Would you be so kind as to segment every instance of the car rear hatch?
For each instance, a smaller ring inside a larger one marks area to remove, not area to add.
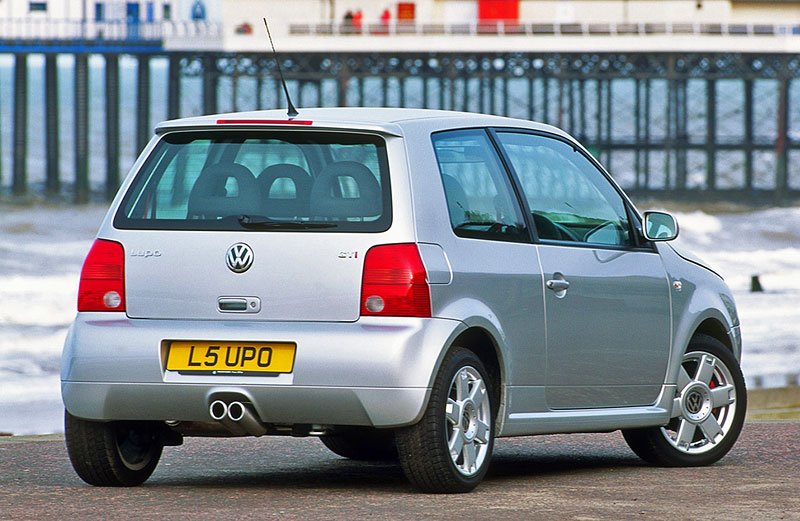
[[[125,290],[127,315],[133,318],[172,319],[220,319],[336,321],[355,321],[359,318],[361,282],[364,254],[392,224],[392,211],[386,141],[376,133],[337,132],[313,130],[218,128],[195,130],[175,130],[164,135],[154,147],[122,199],[113,222],[125,250]]]

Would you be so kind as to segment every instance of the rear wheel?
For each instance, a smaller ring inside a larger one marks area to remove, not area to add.
[[[325,446],[337,455],[354,460],[369,461],[392,461],[397,460],[397,449],[395,443],[393,431],[364,428],[352,428],[330,435],[321,436],[320,439]]]
[[[493,421],[494,417],[493,384],[481,360],[471,351],[461,348],[455,348],[448,353],[434,382],[428,405],[421,420],[413,426],[397,431],[396,436],[400,462],[407,477],[415,487],[425,492],[444,493],[458,493],[472,491],[481,481],[489,468],[494,442]]]
[[[159,430],[155,424],[150,422],[96,422],[80,419],[65,411],[65,439],[70,460],[75,471],[87,484],[98,486],[137,486],[147,480],[154,471],[162,453],[163,444]]]
[[[716,338],[698,334],[691,342],[684,357],[679,374],[676,394],[672,406],[672,419],[665,427],[623,430],[624,438],[633,451],[643,459],[653,464],[665,466],[700,466],[712,464],[724,456],[732,447],[741,432],[746,410],[746,392],[744,380],[739,364],[730,351]]]

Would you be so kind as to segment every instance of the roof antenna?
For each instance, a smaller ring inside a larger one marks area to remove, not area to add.
[[[274,45],[266,18],[264,17],[263,19],[271,47],[278,70],[288,104],[287,114],[290,119],[298,116],[298,112],[291,100],[285,79],[283,75],[281,65]]]

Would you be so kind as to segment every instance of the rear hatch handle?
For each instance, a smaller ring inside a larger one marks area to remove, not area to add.
[[[261,309],[261,300],[257,297],[218,297],[218,311],[225,313],[258,313]]]

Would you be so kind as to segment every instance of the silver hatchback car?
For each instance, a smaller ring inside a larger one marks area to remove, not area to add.
[[[429,110],[305,109],[295,119],[275,110],[174,120],[161,124],[119,191],[82,268],[77,316],[65,343],[61,374],[67,448],[75,470],[88,484],[126,487],[144,482],[154,471],[164,446],[180,445],[184,436],[318,436],[332,452],[351,459],[397,459],[414,487],[429,492],[466,492],[477,486],[489,469],[495,437],[618,430],[638,456],[656,465],[708,465],[726,455],[739,435],[746,410],[746,391],[740,367],[741,339],[734,300],[722,279],[701,261],[667,243],[679,233],[675,219],[662,212],[639,213],[609,175],[574,138],[551,126],[502,117]]]

